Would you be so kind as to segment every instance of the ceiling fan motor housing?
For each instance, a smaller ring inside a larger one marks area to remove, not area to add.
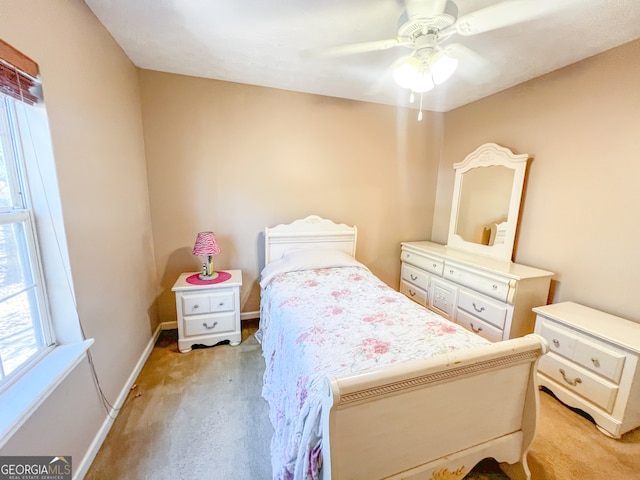
[[[398,39],[407,41],[411,44],[424,35],[431,34],[437,37],[440,32],[450,27],[456,22],[458,15],[458,8],[454,2],[448,1],[443,12],[429,15],[423,15],[420,11],[415,11],[410,15],[405,11],[398,20]]]

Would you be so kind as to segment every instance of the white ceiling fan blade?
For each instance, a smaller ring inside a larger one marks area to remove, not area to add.
[[[405,44],[396,38],[383,40],[367,42],[354,44],[350,44],[327,48],[316,51],[313,55],[320,57],[329,57],[342,56],[368,52],[385,50],[403,45]]]
[[[458,20],[451,28],[461,35],[466,36],[478,34],[546,16],[570,6],[572,2],[568,2],[555,0],[507,0],[462,16]]]

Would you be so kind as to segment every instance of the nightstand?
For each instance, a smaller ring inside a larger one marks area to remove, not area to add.
[[[242,272],[238,270],[229,270],[219,272],[222,277],[218,282],[203,282],[197,280],[198,272],[182,273],[172,288],[176,296],[176,302],[178,333],[178,348],[180,352],[185,353],[191,351],[193,345],[200,345],[213,346],[227,339],[233,347],[241,343],[240,300],[240,288],[242,284]]]
[[[535,332],[543,336],[549,343],[550,353],[541,357],[538,367],[538,383],[552,391],[563,403],[582,410],[589,414],[602,432],[617,439],[625,433],[640,426],[640,324],[571,302],[564,302],[533,308],[537,315]]]

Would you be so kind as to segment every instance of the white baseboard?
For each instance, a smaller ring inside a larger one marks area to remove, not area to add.
[[[178,328],[177,323],[177,321],[173,321],[169,322],[163,322],[159,325],[159,329],[162,330],[167,330],[176,329]]]
[[[127,397],[137,378],[153,349],[161,331],[166,329],[177,328],[177,322],[164,322],[158,326],[139,359],[114,404],[112,409],[106,417],[102,425],[88,449],[87,452],[75,471],[73,476],[74,480],[84,478],[104,441],[119,411]],[[173,327],[166,327],[166,325],[174,323]]]
[[[241,312],[241,320],[246,320],[257,319],[261,316],[259,311],[250,311],[248,312]]]

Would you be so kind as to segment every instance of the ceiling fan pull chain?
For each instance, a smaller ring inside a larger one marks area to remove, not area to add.
[[[420,95],[420,104],[419,108],[418,121],[422,121],[423,115],[422,108],[423,110],[423,93],[425,92],[421,92]]]

